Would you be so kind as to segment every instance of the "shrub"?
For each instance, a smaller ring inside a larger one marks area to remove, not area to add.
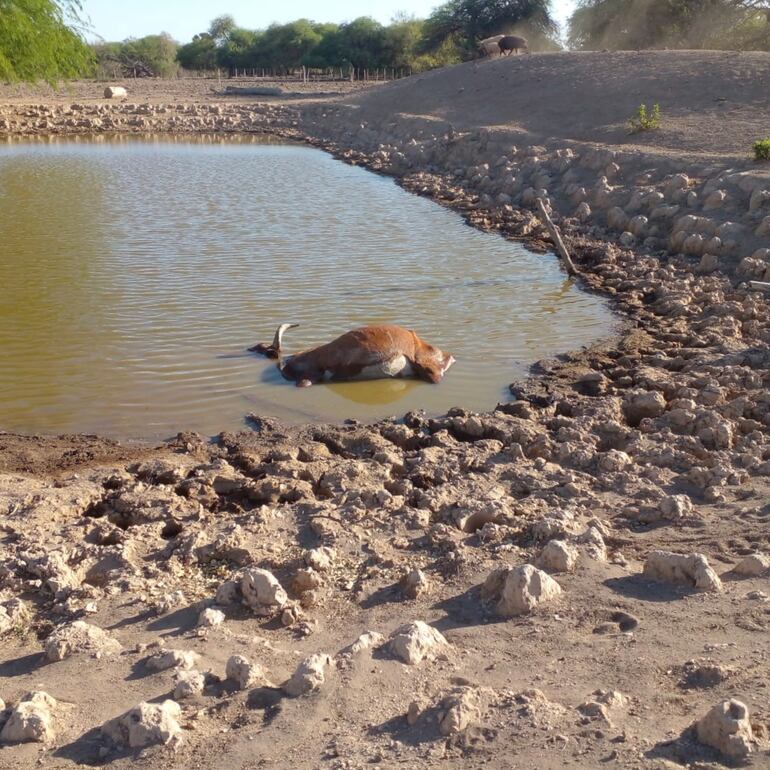
[[[661,121],[661,113],[659,104],[655,102],[649,114],[645,104],[641,104],[634,115],[629,122],[629,126],[631,133],[659,129]]]
[[[753,148],[755,160],[770,160],[770,137],[765,139],[754,141]]]

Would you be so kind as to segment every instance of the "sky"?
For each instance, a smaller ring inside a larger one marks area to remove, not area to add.
[[[441,0],[370,0],[365,4],[351,0],[326,0],[320,4],[317,0],[283,0],[274,4],[261,0],[163,0],[83,0],[83,8],[92,25],[92,34],[88,37],[114,41],[166,32],[181,43],[189,42],[195,34],[206,30],[214,17],[224,14],[232,15],[239,26],[252,29],[263,28],[274,22],[285,23],[302,17],[321,22],[343,22],[368,14],[386,25],[396,13],[403,11],[421,18],[426,17]],[[560,21],[568,17],[574,0],[553,0],[555,17]]]

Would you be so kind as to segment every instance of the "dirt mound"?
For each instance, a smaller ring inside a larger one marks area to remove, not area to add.
[[[498,127],[524,133],[532,143],[557,138],[617,145],[635,145],[686,154],[748,155],[753,141],[768,134],[770,107],[765,93],[770,71],[770,54],[759,52],[707,51],[645,51],[637,52],[593,52],[536,54],[479,60],[423,74],[344,98],[345,103],[360,107],[360,118],[371,123],[388,123],[396,112],[448,120],[458,130],[480,127]],[[648,105],[658,102],[664,118],[660,130],[629,135],[628,120],[642,102]]]

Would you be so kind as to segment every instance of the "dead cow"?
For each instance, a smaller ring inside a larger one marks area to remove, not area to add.
[[[516,52],[518,54],[520,50],[529,52],[528,42],[525,38],[517,36],[508,35],[503,37],[498,41],[498,45],[501,55],[508,55],[512,52]]]
[[[343,381],[400,377],[415,377],[434,383],[440,382],[444,374],[455,361],[453,356],[421,340],[415,332],[395,325],[383,325],[363,327],[348,332],[326,344],[282,359],[282,332],[295,325],[284,324],[279,326],[272,345],[262,345],[251,348],[272,357],[274,353],[280,358],[279,368],[284,378],[295,382],[298,387],[307,387],[323,381]]]

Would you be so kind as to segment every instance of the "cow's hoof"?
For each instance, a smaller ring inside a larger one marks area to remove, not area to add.
[[[313,384],[311,380],[307,379],[305,379],[297,381],[296,386],[299,387],[304,388],[309,387]]]

